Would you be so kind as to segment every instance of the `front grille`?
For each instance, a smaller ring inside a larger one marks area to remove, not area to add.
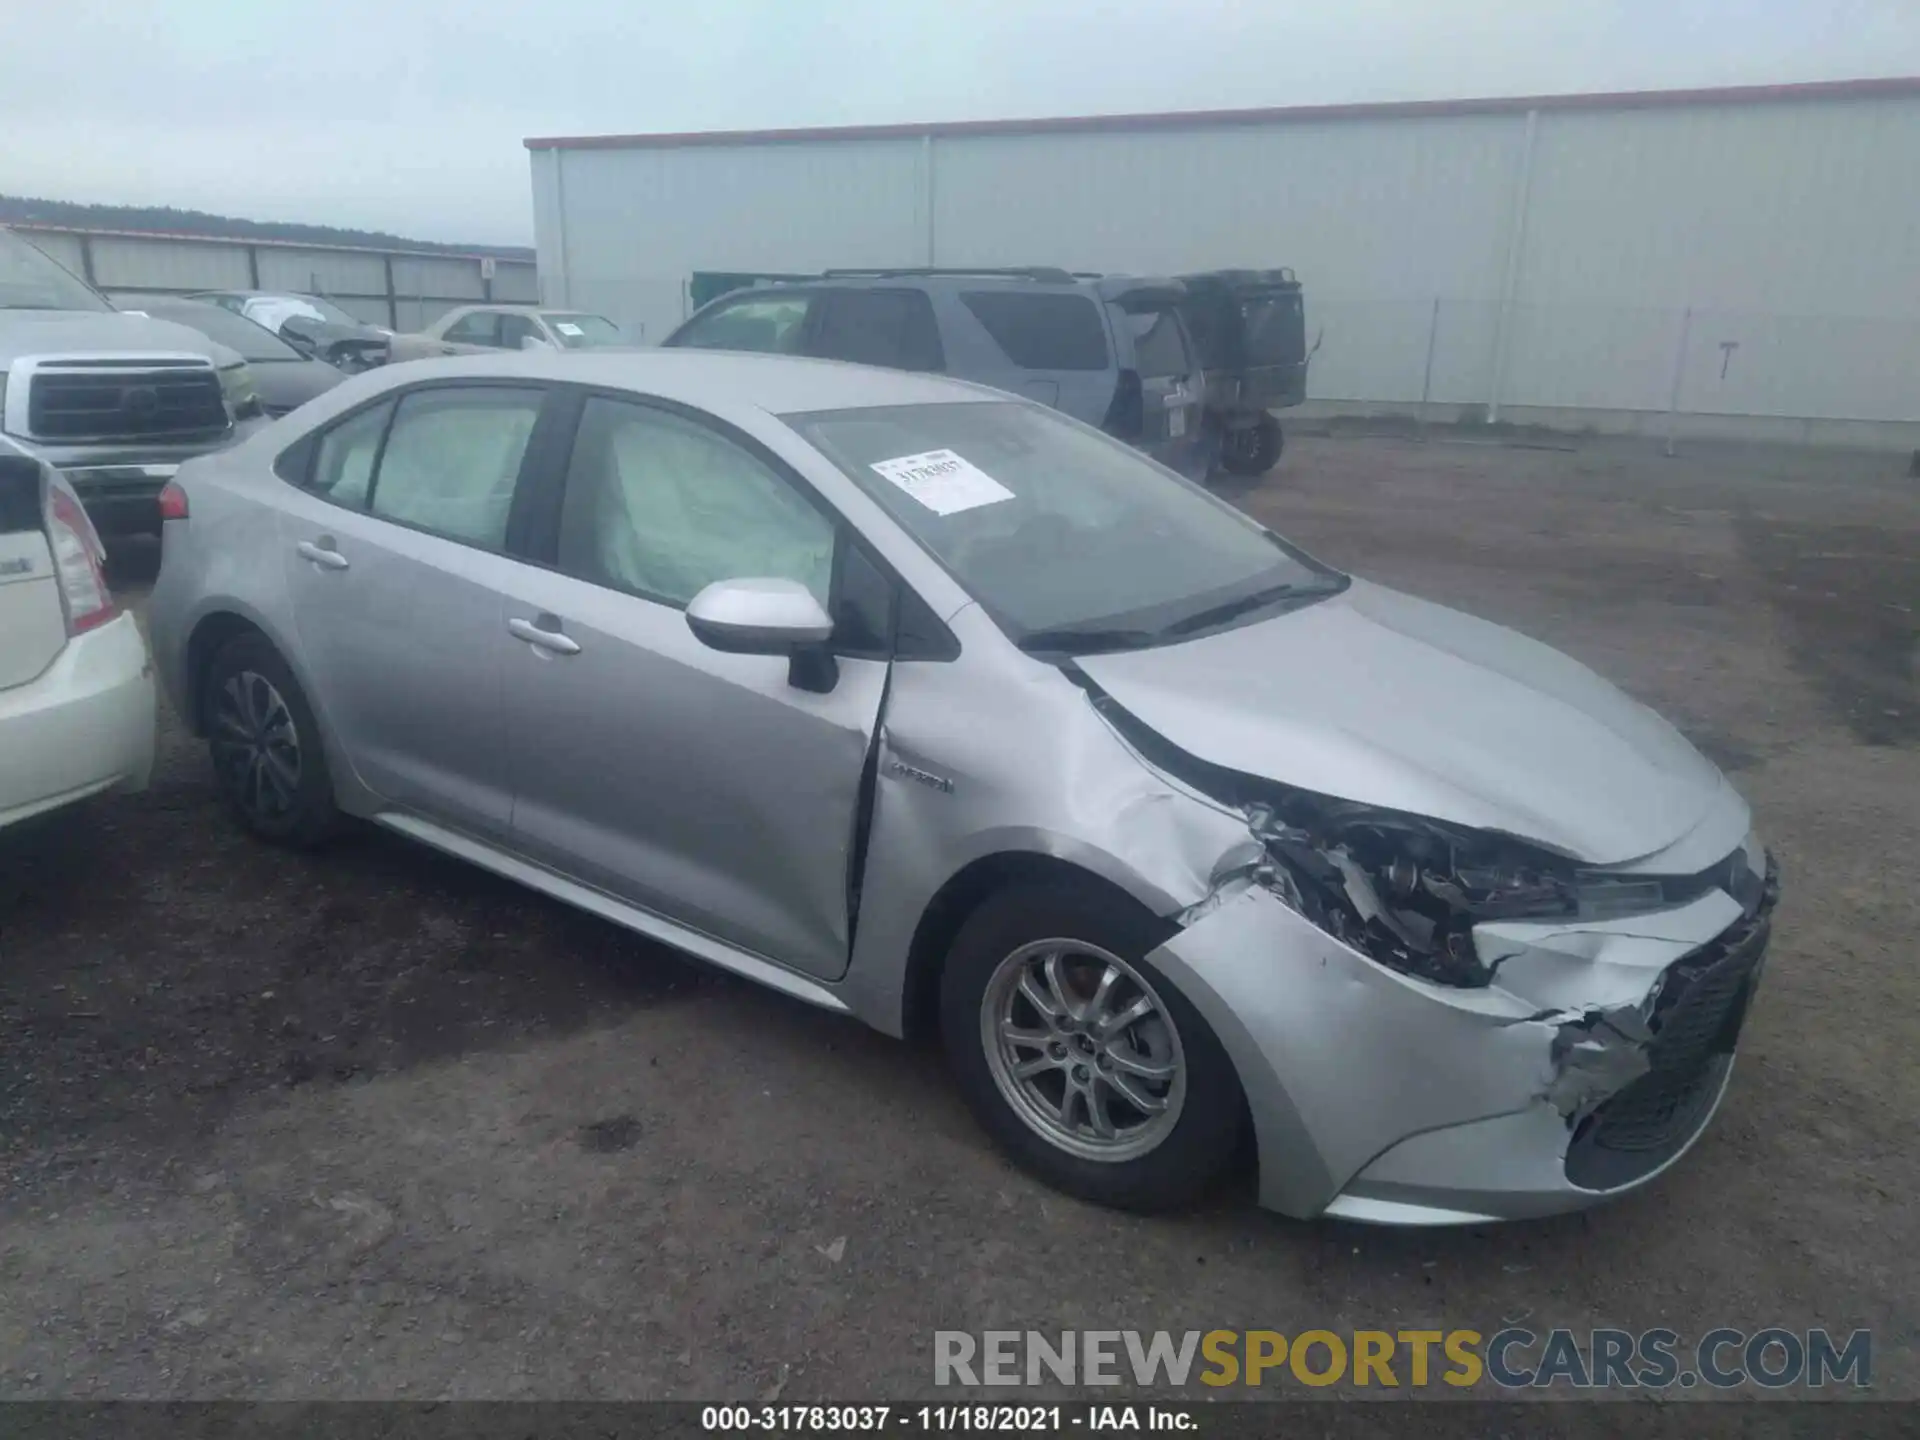
[[[203,361],[54,361],[40,363],[28,382],[27,426],[33,437],[61,441],[96,441],[190,437],[218,434],[230,425],[218,377],[210,364]]]
[[[1778,894],[1778,875],[1770,858],[1765,886],[1748,915],[1721,936],[1668,967],[1650,1020],[1649,1071],[1600,1105],[1578,1128],[1567,1153],[1566,1174],[1573,1183],[1589,1189],[1611,1189],[1647,1175],[1677,1153],[1696,1133],[1723,1079],[1733,1053],[1770,935],[1771,913]]]

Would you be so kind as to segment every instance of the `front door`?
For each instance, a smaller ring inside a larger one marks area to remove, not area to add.
[[[505,556],[508,517],[522,461],[545,394],[538,388],[467,383],[422,387],[347,417],[319,436],[306,486],[286,500],[279,527],[288,587],[303,656],[320,703],[359,779],[388,803],[477,835],[504,839],[512,809],[506,736],[500,709],[503,577],[519,564]]]
[[[505,713],[515,741],[514,845],[522,854],[587,884],[789,968],[827,979],[844,973],[849,951],[848,884],[863,771],[880,712],[888,665],[884,659],[840,658],[836,683],[824,694],[790,685],[787,659],[715,652],[694,638],[684,607],[707,584],[727,578],[778,577],[802,581],[828,604],[840,537],[836,522],[785,467],[699,414],[625,400],[590,396],[584,402],[553,530],[550,569],[523,567],[507,592],[504,620],[516,638],[504,665]]]

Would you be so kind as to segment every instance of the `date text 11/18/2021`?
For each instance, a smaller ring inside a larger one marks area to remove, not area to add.
[[[815,1405],[706,1406],[701,1410],[701,1429],[711,1432],[796,1432],[1023,1433],[1056,1434],[1066,1430],[1190,1432],[1198,1428],[1195,1419],[1185,1408],[1153,1405],[1009,1405],[965,1404],[908,1406],[819,1404]]]

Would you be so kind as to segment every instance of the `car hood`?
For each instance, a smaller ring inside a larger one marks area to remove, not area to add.
[[[0,313],[0,367],[26,356],[95,352],[133,356],[145,352],[170,352],[205,356],[219,365],[231,354],[198,331],[180,324],[122,312],[35,310]]]
[[[1625,863],[1663,849],[1693,829],[1714,805],[1726,783],[1716,768],[1667,722],[1577,662],[1511,630],[1378,586],[1355,580],[1343,593],[1270,619],[1172,646],[1083,657],[1075,663],[1113,700],[1168,741],[1203,761],[1322,794],[1522,837],[1594,865]]]

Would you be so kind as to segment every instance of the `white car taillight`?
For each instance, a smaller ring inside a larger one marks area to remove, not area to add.
[[[47,526],[64,607],[69,638],[77,636],[112,621],[120,612],[104,577],[105,551],[96,531],[83,509],[64,489],[54,488],[48,493]]]

